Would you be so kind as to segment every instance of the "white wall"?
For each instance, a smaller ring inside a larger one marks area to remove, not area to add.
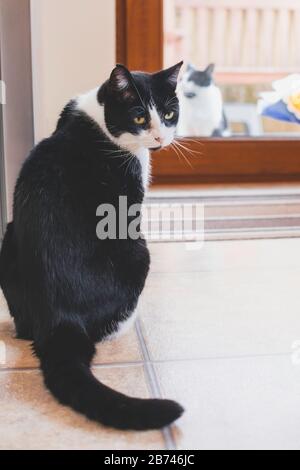
[[[36,142],[48,135],[53,131],[60,112],[69,99],[80,93],[100,85],[108,76],[115,63],[116,38],[115,17],[115,0],[31,0],[32,54],[33,76],[34,124]]]

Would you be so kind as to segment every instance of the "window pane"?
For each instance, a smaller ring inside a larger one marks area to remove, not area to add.
[[[179,135],[232,137],[237,136],[270,136],[275,135],[299,137],[300,131],[300,0],[164,0],[164,54],[165,66],[170,66],[184,58],[185,64],[179,87],[179,94],[181,105],[181,117],[178,131]],[[260,95],[264,92],[272,92],[275,83],[277,94]],[[292,75],[291,79],[280,81]]]

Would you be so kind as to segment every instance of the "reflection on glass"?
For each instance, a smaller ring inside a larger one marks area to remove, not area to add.
[[[190,64],[188,64],[178,88],[178,94],[180,102],[181,113],[178,128],[178,135],[181,136],[225,137],[230,135],[229,127],[223,102],[222,91],[214,82],[214,64],[210,64],[205,70],[198,70]]]
[[[164,0],[165,32],[164,51],[165,65],[169,66],[184,58],[185,64],[178,91],[182,110],[178,131],[179,136],[225,137],[232,136],[266,136],[271,135],[300,136],[300,126],[297,119],[288,119],[289,114],[272,113],[272,118],[261,114],[262,108],[258,105],[262,93],[272,90],[278,81],[293,74],[300,73],[300,0],[288,0],[280,2],[276,0]],[[281,102],[282,106],[293,101],[300,114],[300,85],[292,90],[293,96],[285,99]]]

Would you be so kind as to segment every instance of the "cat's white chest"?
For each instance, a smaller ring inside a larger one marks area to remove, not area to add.
[[[143,148],[136,152],[136,156],[138,159],[141,165],[142,173],[142,179],[144,190],[147,191],[150,182],[151,176],[151,170],[150,153],[148,149]]]

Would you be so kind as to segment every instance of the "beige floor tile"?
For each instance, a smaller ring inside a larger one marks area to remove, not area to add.
[[[44,388],[39,372],[35,371],[13,371],[8,372],[2,371],[0,375],[0,387],[1,391],[0,398],[0,449],[137,449],[161,449],[165,447],[161,432],[121,432],[103,427],[91,422],[65,407],[58,404]],[[148,397],[149,395],[142,366],[128,366],[96,369],[95,374],[107,384],[125,393],[140,397]]]
[[[0,313],[0,341],[2,345],[2,357],[0,361],[0,369],[17,368],[27,368],[38,367],[38,362],[37,358],[33,355],[30,342],[16,339],[15,336],[15,331],[13,323],[11,319],[6,319]]]
[[[251,449],[300,450],[300,365],[293,365],[290,356],[276,357],[269,357],[194,361],[178,363],[164,363],[155,365],[163,395],[176,400],[182,404],[186,411],[173,430],[178,447],[182,449],[227,450]]]
[[[283,240],[262,240],[211,242],[205,242],[202,248],[198,250],[190,250],[194,246],[183,243],[155,243],[149,244],[152,258],[151,272],[155,273],[166,272],[195,272],[204,271],[252,269],[276,268],[290,268],[299,267],[300,261],[300,239],[287,239]]]
[[[1,289],[0,290],[0,342],[1,346],[0,369],[11,368],[27,368],[38,367],[38,361],[31,351],[30,342],[26,341],[18,340],[15,337],[15,330],[12,318],[9,313],[8,308]]]
[[[0,369],[15,368],[27,368],[38,367],[39,361],[33,354],[31,348],[31,343],[27,341],[22,341],[15,338],[15,332],[13,324],[11,320],[2,321],[0,316],[0,342],[1,346]],[[97,345],[97,353],[93,362],[98,365],[104,364],[141,362],[142,359],[137,336],[134,329],[122,337],[111,341],[107,341]]]
[[[258,270],[204,272],[163,274],[152,274],[148,280],[146,289],[140,302],[140,315],[142,327],[151,357],[155,360],[199,358],[259,354],[289,353],[294,342],[300,338],[300,303],[299,288],[300,270],[270,269],[272,270]]]
[[[142,362],[142,355],[139,344],[138,338],[134,326],[130,331],[122,336],[113,340],[103,342],[97,345],[97,353],[95,357],[94,363],[97,364],[126,363],[138,362]]]
[[[0,290],[0,368],[25,368],[38,367],[38,360],[33,356],[29,342],[19,340],[15,338],[15,331],[13,322],[8,312],[7,306]],[[134,327],[130,331],[123,336],[111,341],[105,341],[97,346],[97,353],[94,362],[98,364],[125,363],[140,362],[142,358],[138,340]]]

